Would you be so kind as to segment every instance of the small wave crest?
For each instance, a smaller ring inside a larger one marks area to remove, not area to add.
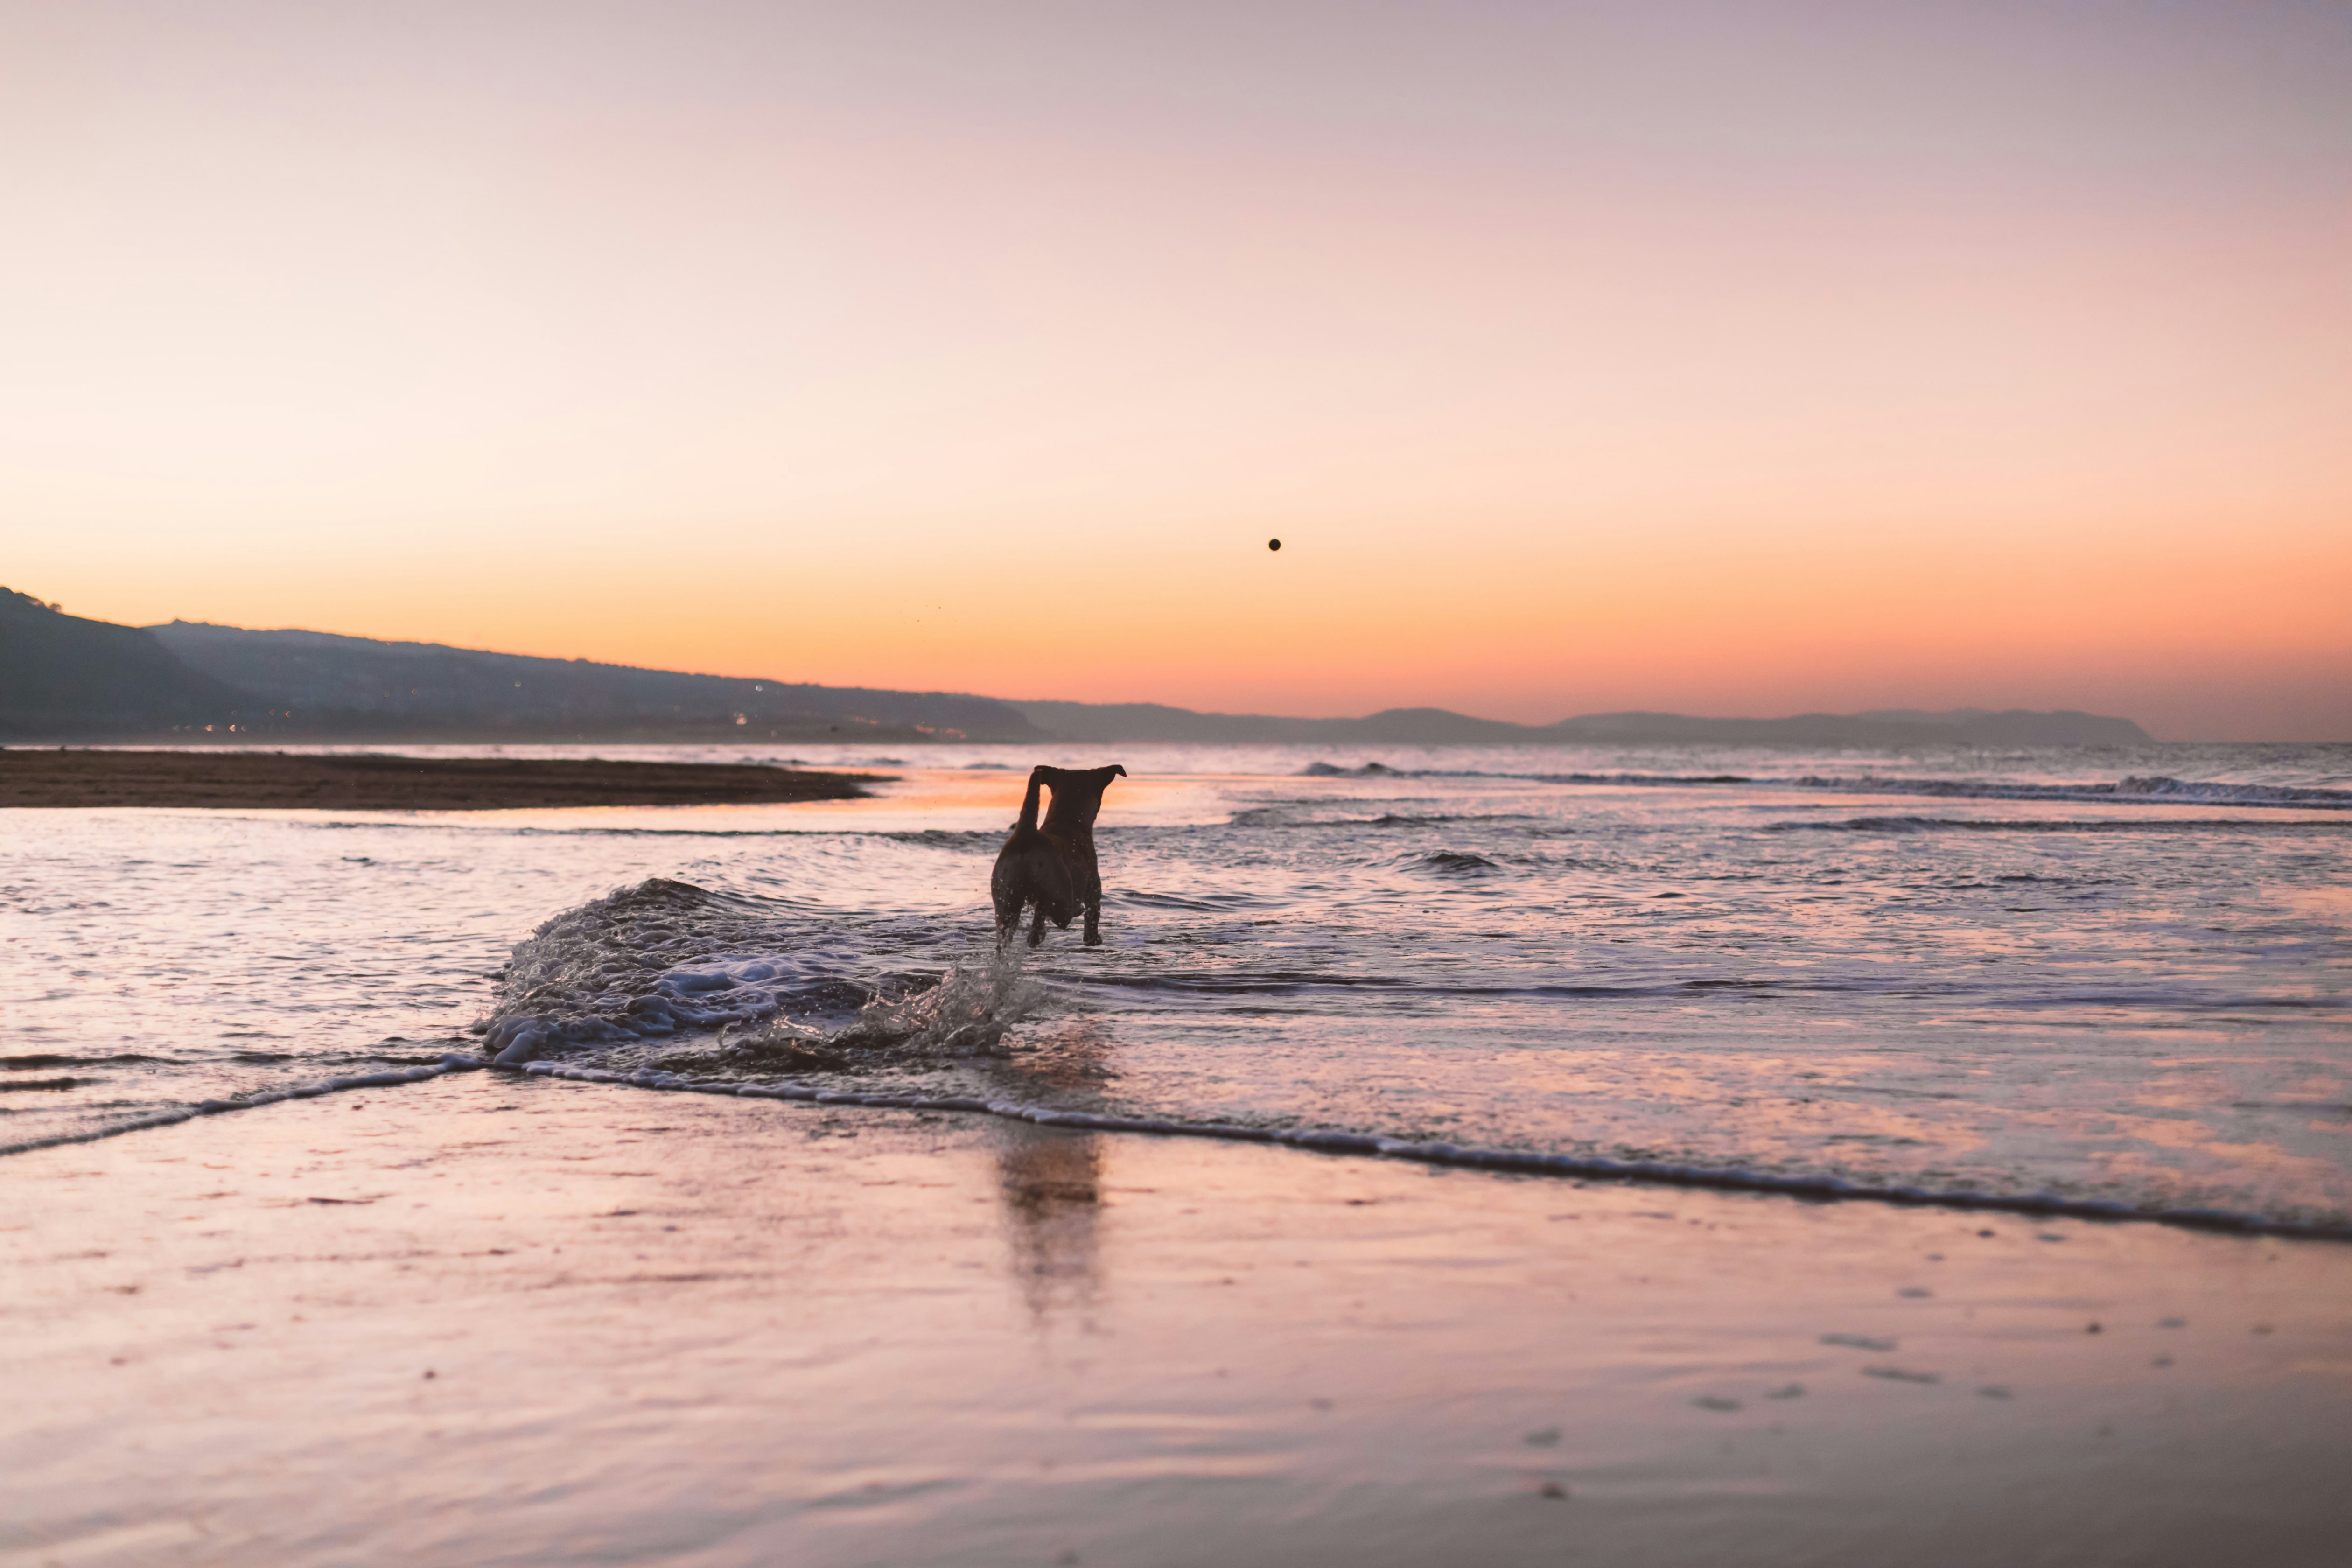
[[[1787,781],[1790,788],[1851,794],[1877,794],[1964,799],[2160,804],[2174,803],[2243,806],[2297,807],[2307,809],[2352,809],[2352,791],[2218,781],[2191,782],[2157,775],[2126,777],[2118,781],[2072,784],[2048,784],[1978,780],[1867,777],[1847,778],[1808,775]]]
[[[1897,834],[1947,832],[2062,834],[2137,834],[2206,831],[2232,833],[2319,834],[2352,830],[2352,823],[2327,821],[2266,821],[2240,818],[2064,819],[1936,817],[1906,815],[1865,816],[1837,820],[1772,823],[1760,829],[1768,834],[1820,832]]]
[[[1400,769],[1373,761],[1352,769],[1316,761],[1291,776],[1307,778],[1490,779],[1549,784],[1677,786],[1760,783],[1745,775],[1722,773],[1703,775],[1584,772],[1521,773],[1516,772],[1470,769]]]
[[[1567,772],[1519,773],[1505,771],[1395,768],[1375,762],[1349,769],[1318,761],[1292,776],[1315,778],[1476,779],[1567,785],[1667,788],[1743,784],[1830,793],[1874,794],[1991,800],[2074,800],[2142,804],[2173,803],[2352,810],[2352,790],[2218,780],[2188,781],[2163,775],[2130,775],[2119,780],[2056,784],[1958,778],[1926,778],[1875,775],[1843,776],[1809,774],[1793,777],[1634,773]]]
[[[2156,799],[2175,799],[2244,805],[2280,805],[2330,807],[2352,807],[2352,791],[2305,786],[2291,786],[2216,781],[2190,782],[2162,776],[2127,776],[2114,786],[2117,795]]]
[[[1455,850],[1438,850],[1416,857],[1411,864],[1413,868],[1446,876],[1475,876],[1503,869],[1498,862],[1474,852]]]

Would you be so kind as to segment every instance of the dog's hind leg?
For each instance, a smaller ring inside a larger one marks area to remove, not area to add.
[[[1043,769],[1032,769],[1017,820],[997,858],[992,873],[991,887],[999,951],[1008,947],[1020,927],[1024,906],[1034,898],[1042,914],[1055,871],[1067,880],[1051,844],[1040,833],[1037,823]],[[1033,932],[1032,945],[1039,940]]]
[[[1092,854],[1087,853],[1076,879],[1079,884],[1078,894],[1084,908],[1084,946],[1101,945],[1100,928],[1102,888],[1098,867]]]

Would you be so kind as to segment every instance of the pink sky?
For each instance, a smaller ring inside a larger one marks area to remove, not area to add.
[[[109,620],[215,619],[798,679],[1308,714],[1425,703],[1525,721],[1627,707],[1755,714],[1885,706],[2076,707],[2127,714],[2171,738],[2352,738],[2352,12],[2328,7],[1531,6],[266,5],[81,5],[0,10],[0,154],[10,173],[10,240],[0,255],[0,572],[10,584]]]

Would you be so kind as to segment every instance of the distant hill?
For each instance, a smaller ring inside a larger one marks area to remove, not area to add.
[[[1012,705],[1060,740],[1095,742],[1249,743],[1257,742],[1400,744],[1772,744],[1829,746],[1983,745],[2125,745],[2150,743],[2151,738],[2133,721],[2074,711],[1884,710],[1853,715],[1811,714],[1778,719],[1717,719],[1650,712],[1626,712],[1581,716],[1538,727],[1474,718],[1437,709],[1393,709],[1359,719],[1295,719],[1195,712],[1155,704],[1087,704],[1062,701],[1016,700]]]
[[[257,631],[183,621],[143,629],[72,616],[30,595],[0,588],[0,742],[121,741],[233,735],[256,741],[529,742],[861,741],[903,745],[946,740],[1037,742],[1047,738],[1009,704],[969,694],[903,692],[688,674],[290,630]]]
[[[1306,719],[1200,712],[1157,704],[1090,704],[1066,701],[1017,700],[1010,703],[1039,727],[1066,741],[1103,742],[1240,743],[1392,743],[1396,744],[1505,743],[1539,740],[1539,732],[1528,726],[1475,718],[1437,709],[1400,709],[1355,719]]]
[[[1538,732],[1571,742],[1811,745],[1832,746],[1979,745],[2124,746],[2152,743],[2152,738],[2133,721],[2072,710],[2056,711],[1958,710],[1937,713],[1880,710],[1853,715],[1808,714],[1769,720],[1695,718],[1664,713],[1616,713],[1570,718]]]
[[[844,688],[673,672],[292,630],[257,630],[180,621],[142,629],[72,616],[31,596],[0,588],[0,740],[148,740],[177,735],[351,742],[524,742],[865,741],[912,745],[931,742],[1433,744],[1693,743],[1882,747],[1917,745],[2133,745],[2151,739],[2131,721],[2077,712],[1893,710],[1764,720],[1696,718],[1647,711],[1590,715],[1534,727],[1425,708],[1390,710],[1361,718],[1307,719],[1198,712],[1162,705],[1005,700],[967,694]]]
[[[0,587],[0,738],[63,740],[98,738],[121,731],[154,732],[208,723],[226,724],[242,695],[223,682],[189,668],[145,630],[71,616],[30,595]]]
[[[286,716],[259,722],[260,732],[402,738],[631,741],[868,739],[916,744],[927,740],[1035,741],[1045,737],[1013,708],[992,699],[940,692],[919,693],[698,675],[292,630],[256,630],[176,621],[149,629],[159,643],[194,670],[263,699]]]

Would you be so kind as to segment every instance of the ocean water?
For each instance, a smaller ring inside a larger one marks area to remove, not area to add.
[[[797,760],[893,775],[874,800],[783,806],[466,814],[0,812],[1,1145],[17,1147],[339,1077],[502,1053],[538,1070],[669,1076],[663,1082],[958,1098],[1185,1126],[1265,1129],[2001,1198],[2049,1195],[2165,1213],[2218,1210],[2293,1226],[2352,1226],[2352,747],[2197,747],[1893,754],[1713,748],[1083,747],[508,749],[507,753]],[[1107,890],[1103,947],[1083,948],[1075,929],[1000,956],[992,939],[987,878],[1030,763],[1125,763],[1097,830]]]

